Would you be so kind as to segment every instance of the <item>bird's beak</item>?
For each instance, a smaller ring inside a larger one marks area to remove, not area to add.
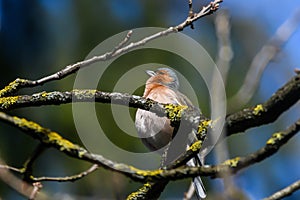
[[[156,73],[154,71],[150,70],[146,70],[146,73],[151,77],[156,75]]]

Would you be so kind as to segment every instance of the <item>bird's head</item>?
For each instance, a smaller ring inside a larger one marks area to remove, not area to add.
[[[175,72],[172,70],[168,68],[158,68],[156,71],[148,70],[145,72],[151,77],[147,80],[146,84],[158,84],[169,87],[169,88],[174,89],[178,89],[179,87],[179,81],[177,76]]]

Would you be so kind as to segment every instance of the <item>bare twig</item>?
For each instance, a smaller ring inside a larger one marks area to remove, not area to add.
[[[33,189],[30,195],[29,200],[33,200],[36,199],[38,193],[42,188],[42,184],[40,182],[36,182],[34,183],[33,184]]]
[[[23,172],[24,176],[24,180],[29,181],[31,180],[32,172],[32,167],[35,160],[43,153],[46,148],[43,144],[39,144],[36,148],[32,154],[26,161],[24,164]]]
[[[188,0],[189,12],[188,16],[191,17],[192,17],[194,13],[193,10],[193,4],[192,0]],[[194,28],[194,26],[192,22],[190,25],[193,30]]]
[[[216,32],[218,40],[218,55],[216,60],[216,64],[222,76],[224,84],[226,84],[227,79],[227,75],[230,68],[230,64],[233,57],[233,52],[231,44],[230,35],[230,28],[231,30],[230,21],[230,17],[228,11],[222,10],[223,11],[217,13],[215,21]]]
[[[23,173],[24,170],[19,168],[17,168],[7,165],[0,164],[0,171],[2,169],[6,169],[16,172],[21,173],[19,174]]]
[[[263,199],[264,200],[278,200],[291,195],[291,194],[300,189],[300,180],[297,181],[283,189],[275,193],[268,197]]]
[[[1,164],[0,167],[0,179],[17,192],[22,195],[26,197],[26,198],[30,198],[33,193],[34,190],[35,192],[35,188],[30,184],[24,181],[17,177],[8,170],[10,170],[21,174],[25,171],[22,169],[20,169],[3,164]],[[39,198],[37,199],[41,199],[45,200],[49,198],[44,194],[40,192],[41,193],[34,193],[36,194],[35,196]],[[2,163],[1,159],[0,162]]]
[[[188,0],[189,11],[189,15],[190,17],[193,13],[193,4],[192,0]]]
[[[113,54],[118,50],[126,45],[130,39],[132,35],[133,31],[132,30],[128,31],[128,32],[126,36],[123,41],[122,41],[115,47],[111,53],[112,54]]]
[[[224,10],[217,13],[215,20],[216,33],[218,40],[218,54],[216,60],[216,64],[220,73],[223,79],[224,85],[226,85],[227,78],[230,67],[231,61],[233,57],[233,51],[231,45],[230,34],[231,28],[230,21],[230,17],[228,11]],[[223,141],[213,148],[216,156],[217,162],[221,162],[229,158],[229,155],[227,141],[224,141],[225,134],[222,134],[219,140]],[[230,196],[232,193],[227,191],[236,191],[237,186],[235,184],[231,176],[231,172],[227,171],[226,173],[221,175],[223,179],[225,190]],[[218,81],[213,77],[212,85],[212,89],[213,95],[212,95],[215,99],[212,101],[219,102],[219,96],[218,94],[222,93],[223,88],[220,87],[220,84],[216,84]],[[215,74],[219,72],[215,71],[214,74],[214,77],[218,77]]]
[[[66,182],[72,182],[80,179],[97,170],[98,169],[98,165],[96,164],[94,164],[87,170],[75,175],[63,177],[31,177],[31,180],[35,182],[49,181]]]
[[[182,31],[185,27],[189,26],[195,21],[205,16],[209,15],[213,13],[217,10],[218,10],[219,6],[219,4],[224,0],[217,0],[210,2],[207,6],[203,6],[203,7],[200,12],[196,13],[193,12],[192,7],[192,1],[189,1],[189,14],[186,20],[180,24],[175,27],[174,28],[178,31]]]
[[[70,176],[60,177],[35,177],[27,171],[24,170],[28,168],[17,168],[10,166],[1,164],[0,166],[0,170],[3,169],[7,169],[16,172],[20,174],[24,174],[27,173],[28,175],[27,181],[28,179],[28,181],[36,183],[37,182],[49,181],[66,182],[72,182],[80,179],[97,170],[99,166],[96,164],[92,165],[90,168],[85,171],[81,172],[81,173]],[[30,160],[31,162],[31,159]]]
[[[34,81],[21,79],[17,79],[9,84],[9,85],[0,91],[0,97],[6,96],[14,93],[21,88],[38,86],[54,80],[59,80],[71,74],[76,72],[80,69],[88,66],[96,62],[104,61],[120,56],[129,51],[138,47],[142,46],[151,41],[164,36],[181,31],[186,27],[191,25],[195,21],[203,17],[211,14],[217,10],[222,0],[216,0],[211,2],[206,6],[203,7],[199,13],[194,13],[190,16],[188,16],[186,20],[177,26],[171,27],[165,30],[146,37],[137,42],[133,42],[125,46],[128,42],[131,36],[132,32],[133,31],[129,31],[124,40],[119,43],[114,49],[102,55],[95,56],[87,60],[81,61],[67,66],[63,69],[55,73],[45,77],[39,79]]]
[[[295,13],[280,26],[277,30],[275,34],[262,48],[256,55],[252,61],[246,76],[244,82],[237,93],[229,100],[229,105],[233,105],[234,108],[238,108],[240,106],[245,105],[251,99],[255,92],[260,81],[263,72],[272,59],[279,53],[282,47],[286,42],[298,28],[300,24],[300,8]]]

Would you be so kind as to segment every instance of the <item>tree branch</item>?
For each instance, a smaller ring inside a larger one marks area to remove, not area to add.
[[[98,169],[98,165],[97,164],[93,164],[89,169],[78,174],[72,175],[73,176],[59,177],[31,177],[31,181],[36,182],[49,181],[66,182],[73,182],[80,179],[97,170]]]
[[[228,115],[226,119],[227,125],[227,136],[235,133],[242,132],[250,128],[259,126],[261,125],[270,123],[276,120],[280,115],[286,111],[292,106],[299,101],[300,97],[300,74],[297,74],[274,94],[265,103],[261,104],[248,108],[244,109],[241,111]]]
[[[134,180],[143,182],[148,181],[153,182],[163,180],[165,181],[170,180],[175,180],[190,177],[194,177],[199,175],[206,176],[216,177],[220,174],[226,173],[228,171],[235,173],[240,170],[257,162],[261,161],[277,152],[280,147],[282,146],[300,130],[300,119],[293,125],[284,131],[273,134],[271,138],[267,142],[265,147],[252,154],[245,157],[239,157],[226,161],[220,165],[209,167],[192,167],[176,168],[179,164],[175,162],[163,169],[155,170],[143,170],[137,169],[131,166],[120,163],[116,163],[105,158],[100,155],[90,153],[82,147],[78,146],[63,138],[58,134],[35,123],[16,117],[12,117],[4,113],[0,113],[0,120],[7,122],[19,128],[32,137],[39,140],[44,144],[55,148],[67,154],[72,157],[91,162],[99,165],[107,169],[115,171],[127,176]],[[199,152],[202,143],[199,141],[192,145],[191,148],[186,152],[189,152],[191,157]],[[185,155],[184,155],[179,158],[183,161],[181,164],[189,158]],[[174,167],[175,169],[169,169]]]
[[[255,152],[248,155],[244,157],[237,157],[226,161],[219,165],[213,166],[189,167],[184,167],[173,169],[167,170],[163,170],[158,173],[152,174],[150,172],[143,175],[147,176],[152,176],[153,180],[157,180],[157,181],[161,179],[166,180],[176,180],[185,178],[189,177],[204,176],[209,176],[213,178],[219,177],[223,174],[229,172],[232,174],[236,173],[241,170],[265,159],[273,155],[285,144],[294,136],[300,131],[300,119],[292,125],[287,129],[281,132],[274,133],[271,138],[267,141],[265,146]]]
[[[169,28],[165,30],[146,37],[137,42],[133,42],[125,46],[128,42],[131,36],[132,32],[133,31],[129,31],[125,38],[112,50],[104,54],[99,56],[95,56],[87,60],[81,61],[74,64],[69,65],[57,72],[48,76],[44,77],[34,81],[22,79],[17,79],[4,88],[5,89],[0,90],[0,97],[7,96],[16,92],[21,88],[32,87],[45,84],[45,83],[56,80],[59,80],[71,74],[76,72],[80,69],[88,66],[96,62],[104,61],[120,56],[129,51],[138,47],[142,46],[151,41],[164,36],[181,31],[186,27],[191,25],[195,21],[203,17],[211,14],[218,10],[220,4],[223,0],[214,0],[207,5],[202,8],[198,13],[193,13],[193,15],[187,17],[185,21],[178,25],[173,27],[169,27]]]
[[[96,164],[103,167],[103,168],[118,172],[134,180],[143,182],[150,181],[157,176],[160,176],[162,169],[156,170],[141,170],[136,168],[132,166],[121,163],[114,162],[100,155],[94,154],[89,152],[84,148],[67,140],[57,133],[41,126],[35,122],[29,121],[23,118],[13,117],[5,113],[0,112],[0,120],[15,126],[21,130],[28,135],[38,140],[46,146],[53,147],[62,152],[74,158],[87,161]],[[199,150],[201,146],[200,140],[190,148],[188,156],[191,156],[193,152]],[[180,158],[182,162],[189,158],[183,156]],[[184,163],[178,163],[175,165],[182,164]]]
[[[245,105],[251,99],[257,88],[260,79],[265,69],[268,65],[278,54],[282,48],[282,47],[299,27],[300,17],[300,10],[298,10],[290,16],[277,30],[273,37],[267,42],[255,56],[250,65],[248,71],[244,80],[244,82],[236,94],[230,99],[229,104],[235,107],[240,107],[236,105]]]
[[[297,181],[285,188],[279,191],[268,197],[263,199],[264,200],[278,200],[291,195],[291,194],[300,189],[300,180]]]
[[[172,120],[178,123],[182,120],[184,120],[190,123],[194,129],[197,129],[200,121],[207,118],[201,115],[199,119],[199,114],[192,108],[188,108],[180,107],[168,104],[161,104],[150,99],[146,99],[138,96],[114,92],[112,93],[104,92],[93,90],[74,90],[70,92],[44,92],[31,95],[24,95],[9,97],[4,97],[0,98],[0,110],[6,110],[23,107],[47,105],[55,105],[74,102],[96,102],[117,104],[146,110],[155,113],[159,116],[173,116]],[[227,127],[227,136],[235,133],[242,132],[252,127],[255,127],[275,121],[281,114],[287,110],[297,102],[300,100],[300,74],[297,74],[274,94],[265,103],[254,106],[232,114],[228,115],[226,119]],[[174,117],[174,112],[177,113]]]
[[[266,142],[266,146],[251,154],[247,156],[243,157],[237,157],[233,159],[228,160],[219,165],[215,166],[190,167],[178,168],[177,164],[176,166],[177,161],[174,161],[171,165],[167,166],[165,170],[161,172],[160,177],[162,180],[157,180],[157,182],[152,182],[144,184],[139,190],[130,194],[127,198],[128,200],[145,199],[154,199],[158,198],[161,192],[168,182],[168,180],[175,180],[189,177],[202,176],[210,176],[214,178],[222,175],[222,174],[230,172],[231,175],[239,171],[244,168],[261,161],[274,154],[290,139],[297,133],[300,131],[300,118],[296,123],[291,126],[286,130],[278,133],[274,133],[270,139]],[[201,146],[194,146],[194,151],[192,156],[196,155],[201,147]],[[185,153],[181,156],[184,157]]]
[[[24,166],[22,170],[22,174],[24,175],[24,180],[29,182],[31,181],[32,169],[33,164],[36,159],[44,152],[46,148],[43,144],[39,144],[34,151],[32,155],[28,158],[24,164]]]

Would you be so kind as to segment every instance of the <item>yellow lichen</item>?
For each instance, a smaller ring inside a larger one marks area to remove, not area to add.
[[[65,150],[70,151],[71,149],[75,149],[76,147],[76,145],[69,141],[65,139],[55,132],[50,132],[48,135],[49,142],[53,142],[59,145],[60,147],[60,151],[64,151]]]
[[[78,153],[79,158],[82,158],[85,153],[87,153],[87,151],[83,149],[80,149]]]
[[[237,167],[238,164],[240,160],[240,157],[238,157],[228,160],[226,160],[226,161],[222,163],[222,165],[226,165],[232,167]]]
[[[41,93],[41,97],[46,98],[48,95],[48,93],[44,91]]]
[[[275,144],[276,142],[277,141],[283,138],[283,132],[276,132],[278,133],[274,133],[270,139],[266,142],[266,144],[271,145]]]
[[[27,82],[27,80],[21,79],[17,78],[19,79],[17,79],[9,84],[8,86],[5,86],[5,88],[1,90],[0,91],[0,97],[6,95],[4,94],[10,93],[17,89],[20,84],[23,84]]]
[[[168,117],[171,121],[175,121],[181,118],[182,114],[183,111],[188,108],[188,106],[182,105],[176,105],[170,104],[166,104],[164,107],[166,111]]]
[[[92,98],[94,97],[97,91],[98,90],[81,90],[76,89],[72,90],[72,91],[75,96],[77,96],[75,97],[79,99],[84,98],[88,98],[86,97]]]
[[[208,128],[212,126],[212,120],[205,120],[201,121],[198,127],[197,133],[202,134],[200,133],[206,132]]]
[[[140,175],[145,177],[148,176],[155,176],[161,174],[163,170],[162,169],[152,170],[144,170],[138,169],[132,166],[129,166],[130,170],[134,171],[137,175]]]
[[[152,170],[141,170],[136,168],[132,166],[130,166],[130,169],[136,172],[137,175],[146,176],[156,176],[162,173],[163,170],[162,169]]]
[[[189,150],[194,151],[192,152],[199,151],[202,145],[202,141],[199,140],[197,141],[191,145],[188,149]]]
[[[5,108],[5,109],[9,108],[10,105],[12,105],[17,102],[19,98],[18,96],[13,96],[15,97],[4,97],[0,98],[0,107]]]
[[[41,136],[40,138],[44,138],[43,141],[43,142],[48,143],[53,143],[58,145],[59,147],[60,145],[60,151],[61,151],[65,150],[70,151],[73,149],[78,149],[76,145],[69,141],[65,139],[57,133],[50,130],[41,126],[35,122],[29,121],[23,118],[13,117],[14,121],[18,126],[23,128],[28,129],[37,133],[43,134],[43,135],[48,137],[46,138]],[[81,155],[78,156],[81,156],[85,153],[81,151],[82,155]]]
[[[142,188],[141,188],[136,192],[131,193],[127,198],[127,200],[132,200],[137,199],[142,195],[144,195],[147,191],[148,193],[148,190],[152,187],[150,183],[145,183]]]
[[[26,128],[27,129],[34,130],[36,132],[43,132],[43,133],[48,129],[46,129],[42,127],[38,124],[34,122],[26,120],[27,119],[21,118],[19,118],[15,116],[13,118],[15,123],[20,127]]]
[[[253,114],[256,115],[260,115],[262,111],[263,113],[264,109],[264,108],[262,104],[258,104],[253,110]]]

